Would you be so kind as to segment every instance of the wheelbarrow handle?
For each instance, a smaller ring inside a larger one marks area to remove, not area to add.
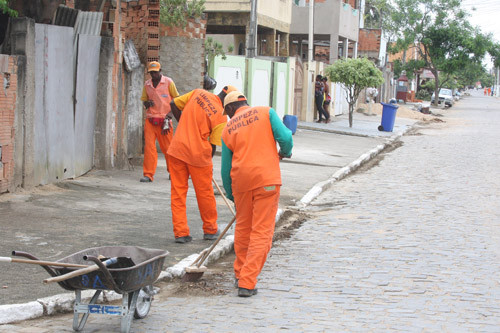
[[[83,275],[100,269],[101,268],[97,265],[93,265],[85,268],[80,269],[58,276],[50,278],[43,280],[44,283],[60,282],[74,277]],[[119,258],[115,257],[107,260],[102,263],[105,267],[112,264],[117,263],[118,259]]]
[[[46,266],[62,267],[73,268],[85,268],[89,266],[87,265],[78,264],[66,263],[56,262],[37,260],[23,259],[8,257],[0,257],[0,262],[13,263],[19,263],[34,264]]]

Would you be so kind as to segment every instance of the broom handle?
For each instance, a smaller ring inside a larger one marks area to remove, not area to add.
[[[7,257],[0,257],[0,262],[15,263],[21,263],[34,264],[47,266],[68,267],[86,268],[89,265],[76,264],[66,263],[56,262],[37,260],[23,259]]]
[[[225,195],[223,194],[221,189],[217,183],[213,177],[212,180],[219,192],[226,204],[231,211],[234,217],[236,214],[232,206],[229,202]]]
[[[197,266],[198,267],[200,267],[207,258],[212,251],[226,233],[232,225],[236,219],[236,217],[235,215],[232,219],[219,236],[214,242],[208,250],[204,254],[203,251],[199,258],[202,258],[198,261]]]
[[[79,269],[62,275],[50,278],[43,280],[44,283],[60,282],[74,277],[83,275],[94,271],[99,270],[100,267],[97,265],[92,265],[90,266],[86,266],[86,268]],[[103,266],[107,266],[115,263],[119,260],[115,257],[107,260],[103,262]]]

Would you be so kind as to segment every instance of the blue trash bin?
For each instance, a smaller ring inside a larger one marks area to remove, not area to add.
[[[283,122],[286,127],[291,130],[293,136],[295,134],[297,127],[298,120],[297,116],[293,115],[285,115],[283,118]]]
[[[377,128],[381,131],[392,132],[394,126],[396,115],[397,110],[399,106],[394,104],[380,103],[383,105],[382,116],[381,125]]]

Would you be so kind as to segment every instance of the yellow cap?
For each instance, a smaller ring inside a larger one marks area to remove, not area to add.
[[[224,113],[222,114],[226,114],[226,109],[225,111],[226,106],[232,103],[240,101],[247,101],[246,97],[240,92],[238,91],[232,91],[225,96],[224,101]]]
[[[155,71],[160,71],[161,67],[160,63],[155,61],[148,63],[148,72]]]

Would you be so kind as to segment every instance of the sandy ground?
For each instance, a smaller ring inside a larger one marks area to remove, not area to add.
[[[436,121],[436,116],[429,114],[424,114],[413,109],[413,106],[409,105],[399,105],[396,115],[396,117],[414,119],[422,121]],[[372,114],[373,112],[376,115],[381,115],[383,106],[379,103],[375,103],[371,105]],[[362,113],[367,114],[369,109],[368,104],[362,103],[358,103],[357,111]]]

